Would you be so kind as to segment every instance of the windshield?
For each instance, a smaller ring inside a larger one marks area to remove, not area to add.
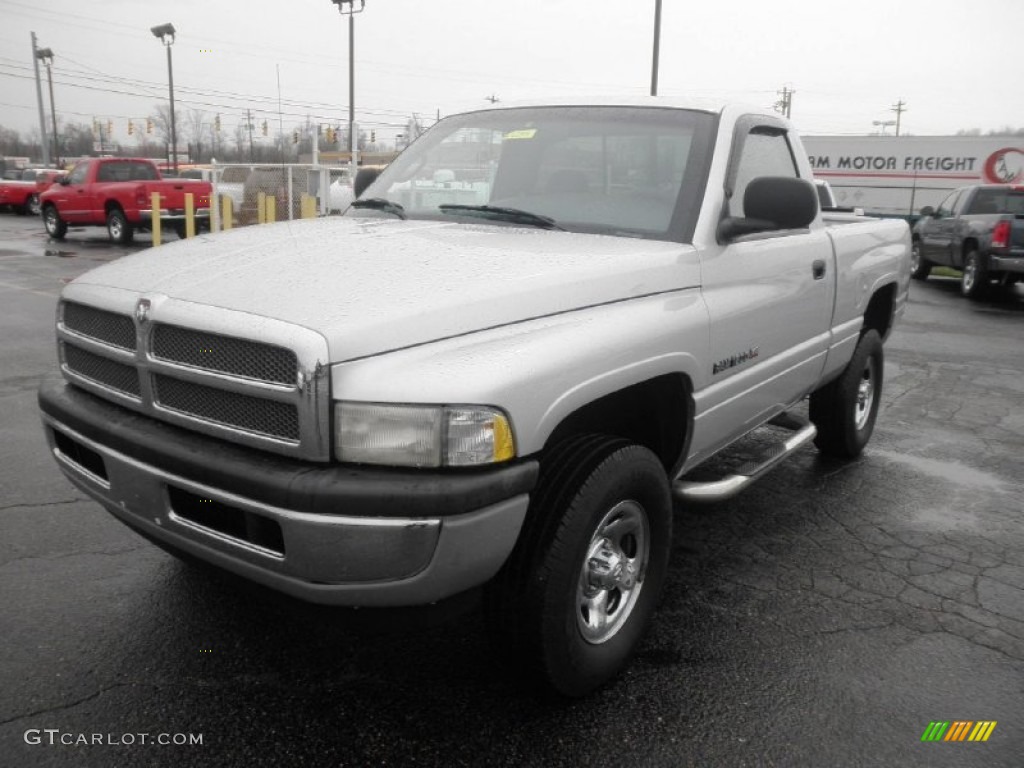
[[[391,163],[361,196],[399,204],[408,218],[467,219],[523,226],[533,214],[553,220],[558,229],[688,241],[705,180],[714,115],[675,109],[639,107],[546,107],[481,111],[442,120]],[[350,215],[383,216],[379,206],[353,210]]]

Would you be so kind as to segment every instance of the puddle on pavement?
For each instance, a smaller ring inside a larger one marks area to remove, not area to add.
[[[922,473],[961,486],[977,489],[983,489],[995,492],[1001,492],[1005,490],[1006,483],[996,475],[969,467],[959,462],[927,458],[901,453],[879,450],[875,449],[871,453],[905,464]]]
[[[48,248],[44,250],[44,255],[49,256],[54,256],[62,258],[74,257],[78,253],[74,251],[68,251],[56,249]]]

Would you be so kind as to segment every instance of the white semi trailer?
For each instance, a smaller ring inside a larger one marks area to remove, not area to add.
[[[952,189],[969,185],[990,183],[1013,184],[1024,183],[1024,137],[924,136],[805,136],[804,141],[815,176],[831,183],[838,205],[865,209],[865,213],[892,216],[915,216],[926,204],[935,208]]]

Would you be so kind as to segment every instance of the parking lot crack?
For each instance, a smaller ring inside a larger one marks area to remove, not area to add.
[[[8,505],[0,507],[0,512],[16,509],[34,509],[51,507],[90,501],[89,497],[77,497],[72,499],[39,503],[21,503]]]
[[[16,715],[8,719],[0,720],[0,726],[5,725],[30,718],[67,710],[98,698],[107,692],[121,688],[132,688],[142,686],[157,688],[159,687],[152,684],[136,682],[123,682],[106,686],[94,692],[73,701]]]

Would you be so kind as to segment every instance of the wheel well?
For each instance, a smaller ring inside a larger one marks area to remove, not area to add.
[[[670,476],[684,459],[689,443],[694,412],[691,381],[683,374],[665,374],[606,395],[582,407],[565,418],[549,436],[544,450],[574,435],[597,433],[622,437],[651,449],[659,458]]]
[[[896,284],[889,284],[878,289],[872,297],[864,314],[864,321],[862,329],[862,334],[872,329],[876,330],[881,338],[885,341],[892,326],[895,303]]]
[[[122,206],[115,200],[108,200],[104,206],[105,213],[108,215],[115,209],[123,212]]]
[[[960,256],[960,267],[964,266],[966,262],[966,258],[967,254],[974,250],[979,250],[979,245],[976,239],[965,239],[962,244]]]

